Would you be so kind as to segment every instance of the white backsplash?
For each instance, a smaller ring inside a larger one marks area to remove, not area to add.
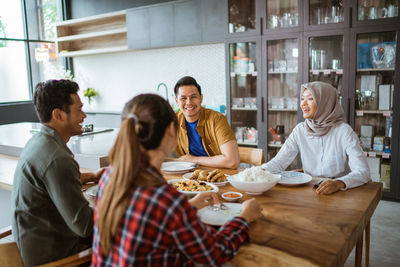
[[[90,106],[82,99],[85,104],[85,110],[93,110],[105,112],[120,112],[126,102],[136,95],[142,93],[157,93],[157,85],[162,82],[168,86],[169,96],[171,104],[173,99],[173,88],[177,80],[186,75],[193,76],[201,86],[204,97],[203,104],[213,106],[226,105],[225,54],[224,44],[210,44],[204,45],[168,48],[95,55],[78,57],[74,58],[74,72],[81,89],[80,93],[82,98],[82,91],[89,86],[95,88],[99,93],[93,100]],[[163,87],[158,94],[165,96],[165,91]]]

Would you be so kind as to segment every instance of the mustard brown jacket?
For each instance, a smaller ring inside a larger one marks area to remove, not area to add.
[[[233,132],[225,116],[218,112],[208,109],[202,107],[200,111],[200,115],[196,129],[201,137],[203,146],[208,156],[212,156],[221,155],[220,146],[227,142],[232,140],[236,140]],[[178,138],[179,136],[176,152],[178,156],[189,154],[189,144],[186,127],[184,114],[180,111],[177,112],[178,122]]]

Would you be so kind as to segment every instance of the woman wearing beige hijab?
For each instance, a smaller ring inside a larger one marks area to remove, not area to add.
[[[358,136],[346,122],[343,110],[338,101],[338,96],[335,88],[329,84],[322,82],[313,82],[301,85],[301,97],[300,106],[302,110],[305,121],[298,124],[288,138],[276,156],[262,167],[268,171],[275,172],[285,170],[300,152],[300,155],[304,172],[312,176],[331,178],[326,180],[320,184],[316,192],[320,194],[331,194],[339,190],[344,190],[359,186],[369,181],[370,177],[370,173],[365,154],[360,146]]]

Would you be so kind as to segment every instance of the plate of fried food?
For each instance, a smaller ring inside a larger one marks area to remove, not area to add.
[[[173,179],[168,181],[169,185],[170,184],[180,192],[187,195],[195,195],[201,192],[213,192],[217,193],[219,191],[218,187],[210,183],[202,181],[189,180],[177,179]]]
[[[192,180],[208,182],[218,186],[224,186],[229,182],[227,179],[227,175],[223,173],[222,172],[222,171],[218,169],[212,170],[214,171],[209,172],[205,170],[199,170],[199,169],[192,172],[190,172],[183,175],[183,178],[187,180]]]

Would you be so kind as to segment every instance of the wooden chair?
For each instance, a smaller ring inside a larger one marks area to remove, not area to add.
[[[264,153],[263,149],[259,148],[241,147],[239,145],[239,150],[240,162],[246,163],[258,166],[264,163],[265,161],[264,157]]]
[[[0,244],[0,266],[5,267],[24,267],[23,262],[17,246],[15,242],[6,243]],[[90,262],[92,254],[91,248],[90,248],[70,256],[53,262],[42,265],[39,266],[44,267],[52,267],[61,266],[63,267],[76,266],[86,262]],[[12,231],[11,230],[11,226],[5,227],[7,228],[0,229],[0,239],[5,237],[11,235]]]

